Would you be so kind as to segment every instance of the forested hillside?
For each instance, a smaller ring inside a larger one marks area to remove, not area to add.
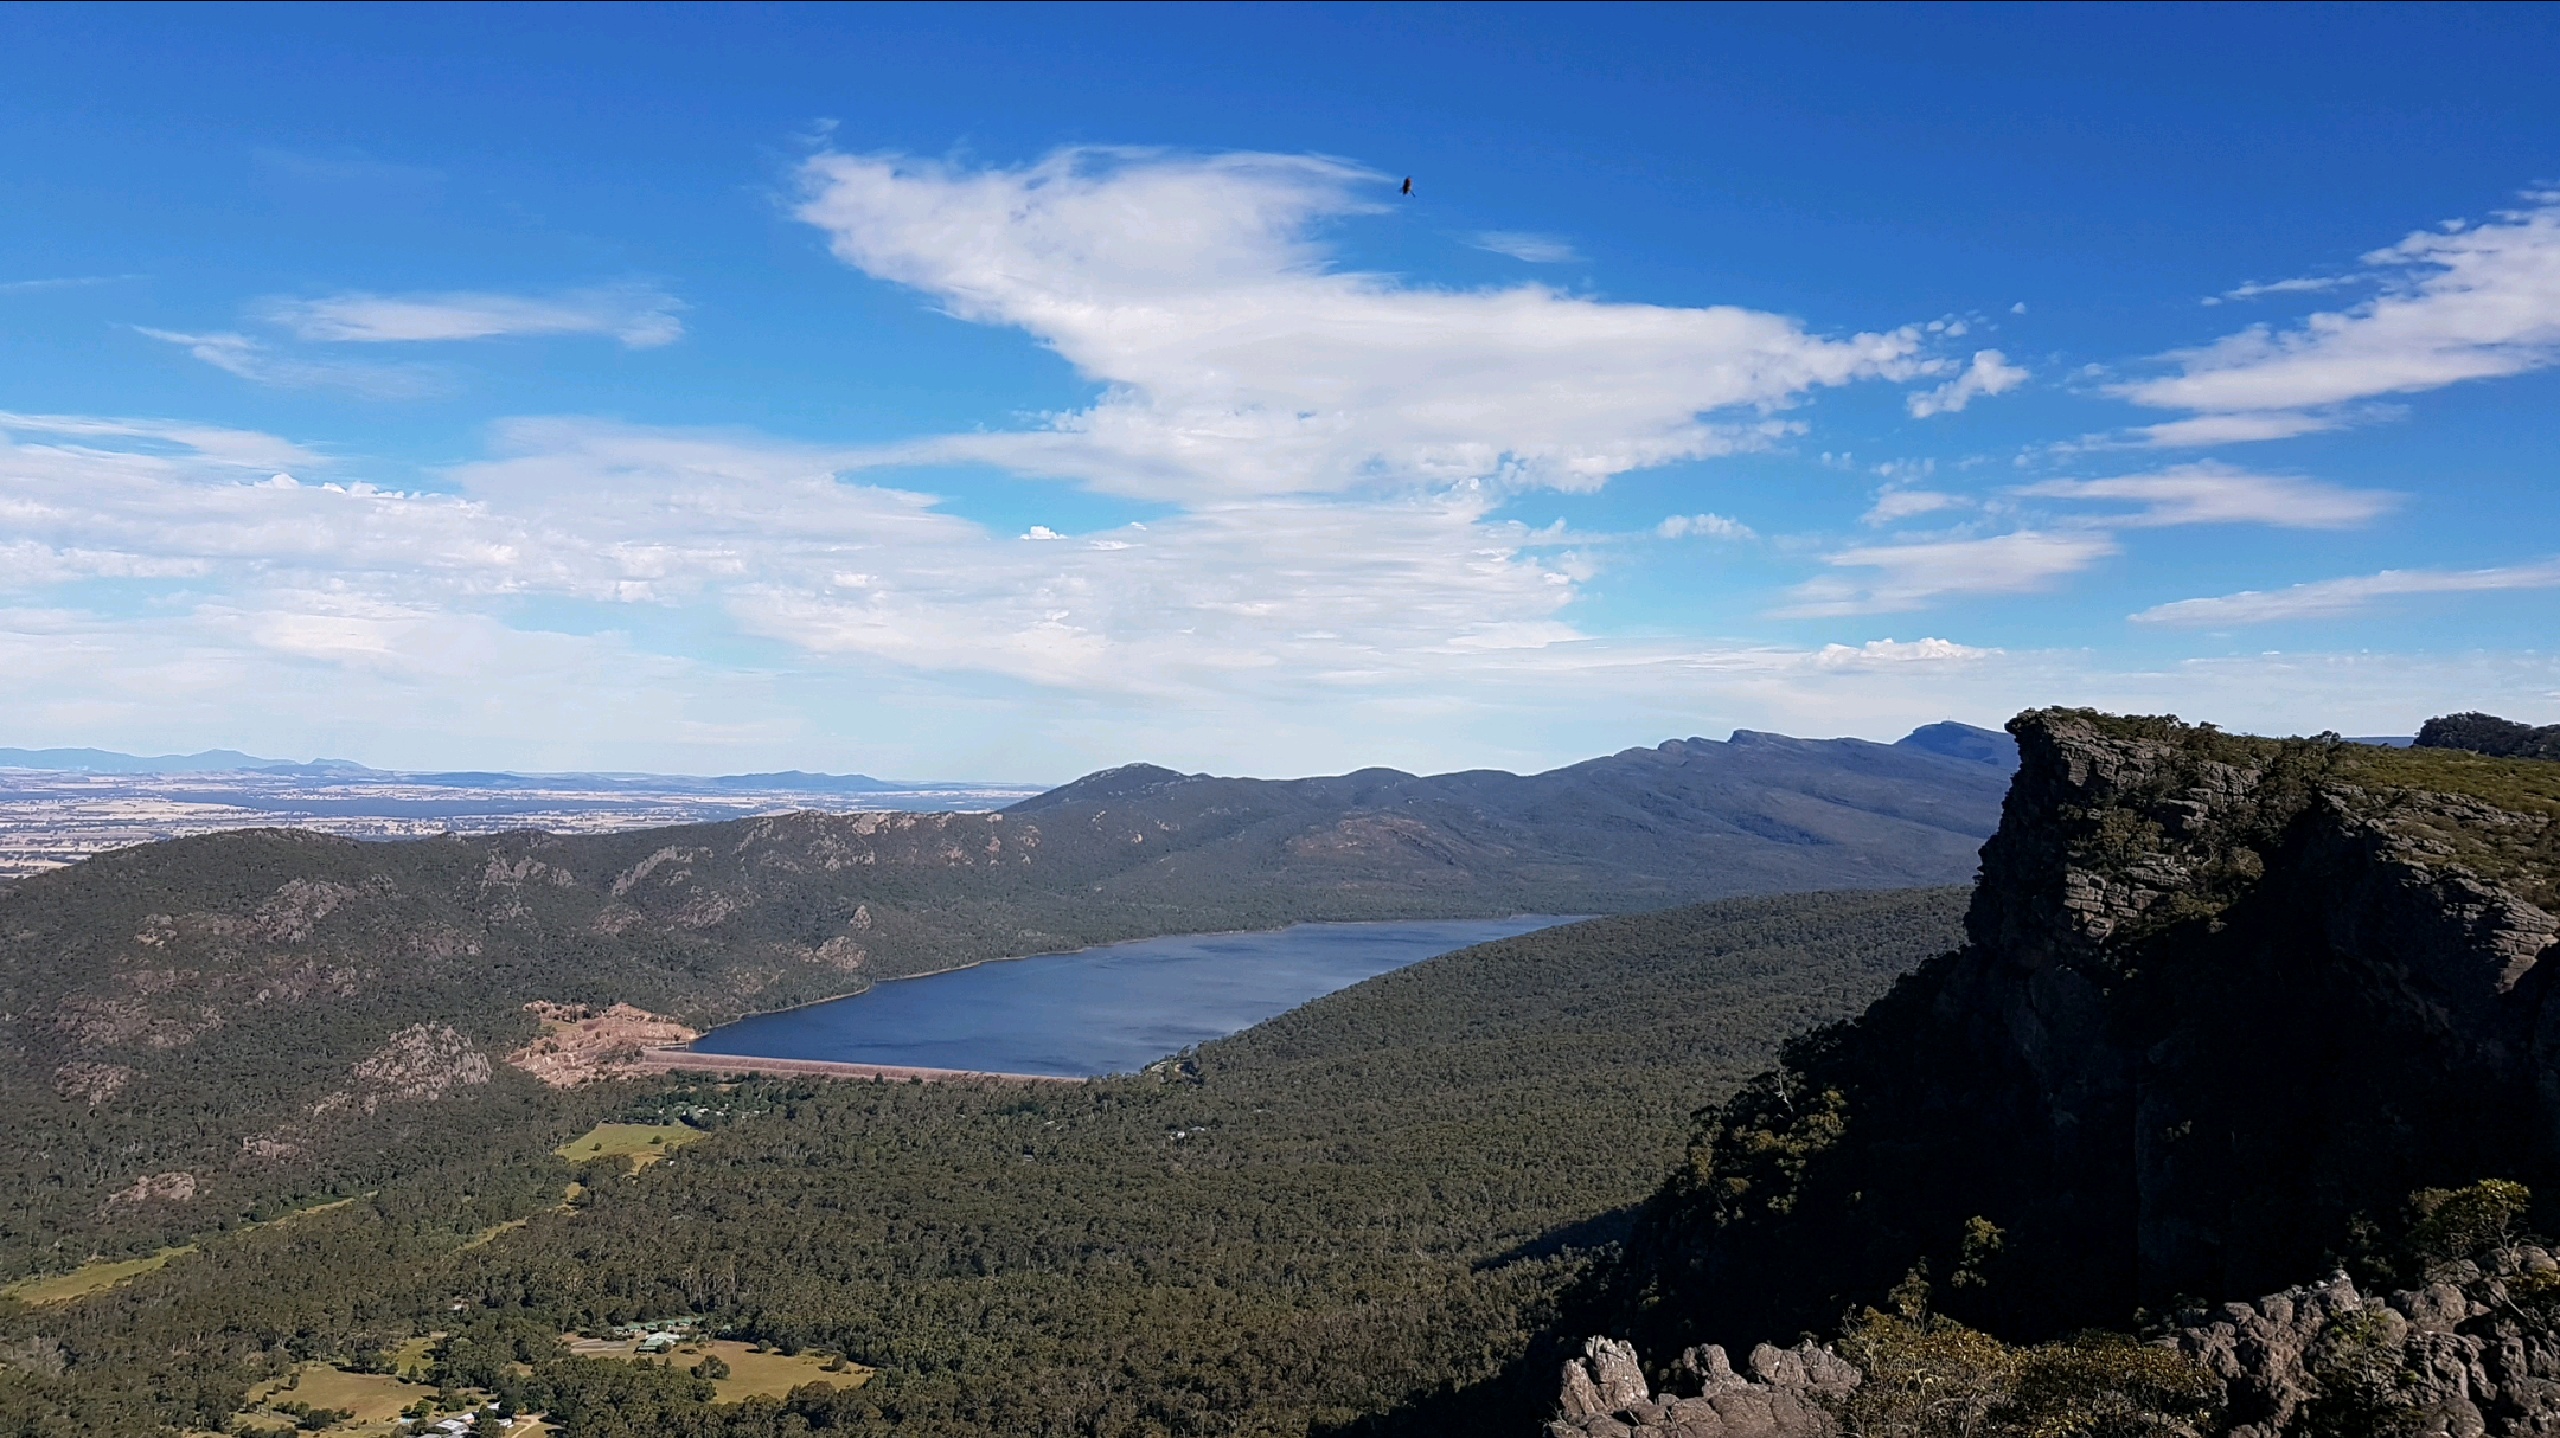
[[[810,814],[603,836],[521,834],[366,844],[274,829],[213,835],[120,851],[0,888],[0,1093],[18,1136],[0,1160],[0,1276],[152,1247],[291,1205],[367,1189],[541,1101],[538,1086],[505,1061],[538,1032],[530,1004],[637,1007],[697,1025],[857,990],[880,978],[1137,936],[1330,919],[1623,911],[1734,893],[1962,881],[2007,777],[2003,736],[1938,725],[1897,746],[1739,734],[1731,743],[1679,740],[1537,776],[1363,774],[1288,782],[1217,779],[1138,768],[1099,774],[999,815]]]
[[[813,1422],[862,1433],[1310,1434],[1384,1420],[1441,1425],[1456,1397],[1517,1360],[1549,1320],[1555,1300],[1677,1153],[1690,1113],[1768,1063],[1785,1035],[1858,1012],[1899,973],[1956,941],[1960,890],[1753,898],[1567,926],[1439,958],[1344,991],[1143,1075],[1058,1090],[975,1085],[759,1084],[713,1101],[743,1116],[634,1177],[602,1181],[569,1210],[546,1209],[567,1169],[504,1144],[324,1214],[225,1240],[93,1300],[0,1316],[0,1351],[76,1354],[60,1373],[0,1368],[0,1399],[25,1433],[135,1432],[135,1414],[212,1425],[251,1380],[304,1357],[358,1359],[435,1328],[459,1333],[447,1354],[524,1353],[535,1365],[510,1391],[569,1419],[571,1438],[650,1434],[769,1435]],[[527,1335],[687,1312],[743,1335],[837,1352],[882,1371],[860,1390],[785,1420],[774,1403],[707,1407],[683,1379],[616,1377],[613,1401],[594,1400],[597,1365],[558,1359]],[[614,1086],[624,1102],[663,1112],[665,1086]],[[474,1229],[516,1217],[529,1221],[465,1249]]]

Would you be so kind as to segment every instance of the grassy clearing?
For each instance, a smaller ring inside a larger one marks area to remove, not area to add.
[[[394,1432],[399,1414],[421,1399],[432,1399],[438,1390],[430,1385],[409,1382],[391,1375],[349,1373],[322,1362],[300,1365],[290,1377],[259,1385],[248,1394],[248,1408],[233,1421],[281,1432],[293,1429],[295,1419],[262,1406],[295,1401],[316,1408],[351,1412],[351,1419],[324,1431],[341,1434],[372,1434]]]
[[[622,1158],[629,1158],[637,1169],[665,1157],[671,1150],[703,1137],[703,1131],[676,1124],[603,1123],[556,1149],[560,1157],[576,1163]]]
[[[406,1374],[425,1371],[429,1363],[429,1355],[436,1345],[446,1335],[440,1331],[425,1336],[409,1339],[394,1350],[391,1357],[391,1368],[395,1373]]]
[[[829,1371],[829,1364],[841,1361],[823,1353],[805,1352],[790,1357],[774,1351],[757,1352],[749,1343],[731,1340],[693,1340],[659,1356],[675,1369],[690,1369],[714,1354],[730,1366],[730,1376],[713,1380],[717,1403],[735,1403],[751,1397],[784,1397],[793,1389],[812,1382],[857,1388],[871,1376],[871,1369],[845,1361],[837,1371]],[[579,1338],[568,1336],[572,1353],[583,1358],[628,1358],[637,1355],[638,1340],[604,1340]]]
[[[0,1295],[34,1307],[82,1299],[163,1267],[172,1260],[195,1250],[192,1244],[162,1249],[149,1257],[114,1261],[94,1260],[66,1274],[24,1279],[0,1289]]]
[[[0,1296],[38,1307],[85,1298],[160,1268],[176,1258],[195,1251],[198,1245],[192,1243],[163,1249],[148,1257],[119,1260],[93,1260],[66,1274],[26,1278],[0,1288]],[[341,1208],[358,1200],[349,1198],[297,1210],[269,1220],[242,1225],[238,1233],[290,1222],[307,1215]]]

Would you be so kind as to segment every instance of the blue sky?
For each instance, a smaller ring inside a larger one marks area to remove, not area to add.
[[[1875,737],[2052,702],[2171,712],[2255,731],[2399,732],[2455,707],[2560,722],[2560,496],[2560,10],[2506,8],[1051,8],[16,8],[0,13],[0,667],[0,740],[343,756],[387,766],[855,769],[900,776],[1052,779],[1128,759],[1245,773],[1543,766],[1658,738],[1747,727]]]

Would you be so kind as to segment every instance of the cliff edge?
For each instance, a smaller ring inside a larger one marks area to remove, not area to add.
[[[2009,1338],[2030,1339],[2284,1289],[2376,1240],[2415,1190],[2499,1177],[2560,1194],[2560,1011],[2551,1000],[2555,876],[2560,876],[2560,765],[2447,750],[2246,738],[2167,720],[2048,709],[2012,721],[2022,762],[1983,860],[1963,948],[1921,967],[1859,1020],[1798,1039],[1778,1068],[1702,1118],[1687,1160],[1648,1207],[1617,1279],[1618,1325],[1654,1351],[1822,1331],[1916,1273],[1931,1279],[1939,1311]]]

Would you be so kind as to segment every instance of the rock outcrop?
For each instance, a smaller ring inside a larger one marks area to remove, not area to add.
[[[2462,1438],[2522,1438],[2560,1431],[2560,1335],[2553,1331],[2552,1295],[2560,1290],[2560,1263],[2538,1246],[2514,1246],[2438,1268],[2424,1286],[2383,1297],[2363,1294],[2343,1272],[2319,1283],[2182,1317],[2175,1338],[2180,1348],[2224,1381],[2229,1398],[2230,1438],[2272,1438],[2303,1431],[2458,1435]]]
[[[1547,1438],[1835,1438],[1840,1430],[1834,1410],[1861,1383],[1858,1369],[1828,1348],[1808,1343],[1786,1350],[1762,1343],[1748,1355],[1749,1378],[1736,1374],[1723,1348],[1711,1344],[1684,1351],[1662,1393],[1652,1393],[1633,1345],[1603,1336],[1585,1342],[1584,1356],[1564,1364],[1558,1416],[1547,1426]]]
[[[537,1001],[524,1005],[542,1027],[535,1041],[507,1055],[505,1062],[553,1087],[565,1088],[600,1079],[631,1077],[644,1071],[640,1058],[650,1050],[679,1046],[701,1037],[698,1031],[664,1015],[654,1014],[628,1004],[616,1003],[597,1013],[582,1005]]]
[[[2560,871],[2560,771],[2545,763],[2319,741],[2256,741],[2163,720],[2044,710],[2013,721],[2023,760],[1983,863],[1962,949],[1922,967],[1856,1022],[1792,1044],[1784,1064],[1707,1117],[1689,1156],[1640,1223],[1620,1284],[1626,1333],[1651,1346],[1821,1330],[1921,1268],[1950,1316],[2016,1340],[2128,1322],[2137,1309],[2266,1292],[2327,1268],[2359,1229],[2390,1218],[2412,1191],[2499,1176],[2560,1196],[2560,1005],[2551,1001]]]

